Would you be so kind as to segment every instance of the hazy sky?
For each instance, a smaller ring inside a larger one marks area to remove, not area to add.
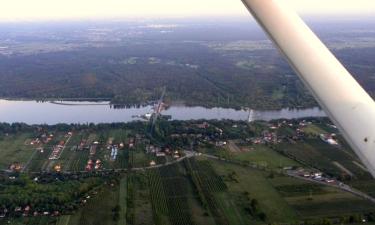
[[[73,19],[113,18],[142,17],[180,17],[233,15],[242,16],[248,14],[240,0],[139,0],[0,0],[0,21],[26,20]],[[348,14],[375,15],[375,0],[279,0],[292,5],[299,13],[312,15],[323,14],[327,15]]]

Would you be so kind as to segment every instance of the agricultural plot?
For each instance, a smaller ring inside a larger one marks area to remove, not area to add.
[[[234,165],[212,160],[211,163],[216,172],[221,176],[224,177],[225,182],[228,187],[228,192],[234,196],[241,196],[241,198],[237,198],[236,205],[243,206],[243,207],[239,209],[244,217],[251,217],[251,211],[247,210],[244,206],[248,204],[247,197],[256,200],[259,205],[259,210],[266,215],[264,219],[268,222],[288,222],[295,221],[299,218],[296,213],[269,182],[267,178],[265,178],[265,173]],[[244,193],[248,193],[248,195],[244,195]]]
[[[355,180],[355,179],[349,182],[348,183],[348,184],[355,188],[364,192],[373,197],[375,197],[375,181],[374,179],[362,180]]]
[[[130,225],[153,224],[153,214],[151,202],[149,201],[150,197],[150,192],[148,184],[148,176],[144,173],[132,173],[128,175],[127,182],[127,191],[126,214],[126,224]]]
[[[114,209],[118,206],[119,192],[119,187],[117,186],[115,187],[107,187],[102,190],[95,198],[88,200],[85,206],[78,210],[78,212],[70,216],[68,225],[79,225],[83,224],[88,225],[117,225],[117,221],[114,215],[115,214]]]
[[[128,224],[126,222],[127,204],[127,177],[123,177],[120,181],[119,199],[120,210],[119,211],[118,225],[124,225]]]
[[[46,167],[47,169],[48,163],[48,158],[52,151],[52,148],[44,148],[43,152],[39,151],[38,151],[34,154],[27,167],[25,170],[25,171],[32,172],[40,172],[45,170]]]
[[[265,213],[268,222],[282,222],[314,219],[323,218],[341,218],[341,216],[350,216],[359,213],[369,212],[373,211],[375,206],[373,203],[366,201],[346,192],[341,191],[337,189],[292,178],[283,176],[278,176],[271,178],[264,172],[255,171],[251,169],[216,161],[212,161],[212,164],[218,173],[223,175],[227,184],[229,193],[240,195],[241,193],[248,192],[249,197],[258,200],[260,209]]]
[[[240,211],[233,200],[226,192],[227,188],[222,178],[217,175],[212,168],[208,161],[197,161],[193,159],[189,159],[185,161],[186,167],[192,179],[201,201],[205,207],[206,207],[217,224],[248,224],[248,219],[245,215],[241,215]]]
[[[344,176],[349,177],[353,174],[356,178],[364,178],[368,179],[370,176],[370,174],[362,168],[358,167],[354,162],[359,161],[357,157],[348,150],[342,147],[333,146],[326,143],[319,139],[308,139],[308,140],[294,144],[288,144],[284,143],[277,146],[277,150],[290,157],[310,166],[315,167],[327,173],[337,177],[341,177]],[[339,162],[339,165],[342,165],[345,169],[339,167],[335,162]]]
[[[179,169],[183,169],[177,165],[173,165],[171,166],[165,167],[158,169],[161,177],[162,191],[163,189],[166,199],[166,205],[170,224],[175,225],[185,225],[192,224],[192,218],[191,214],[190,207],[187,200],[191,194],[191,190],[189,190],[190,185],[189,180],[184,177],[180,172],[179,174]]]
[[[285,167],[300,166],[302,165],[299,163],[286,157],[267,147],[262,145],[257,145],[253,146],[249,146],[250,150],[247,152],[240,153],[233,156],[233,159],[241,161],[248,162],[273,169],[277,169]]]
[[[361,212],[373,211],[375,207],[373,203],[363,200],[353,195],[334,188],[306,182],[288,177],[276,177],[272,179],[269,179],[270,182],[280,194],[298,213],[303,219],[322,218],[349,216]]]
[[[158,169],[149,170],[148,173],[152,206],[155,224],[169,225],[168,224],[174,225],[193,224],[203,224],[207,225],[216,224],[212,218],[206,205],[202,204],[202,200],[196,190],[192,181],[186,176],[187,172],[185,167],[181,164],[172,165]]]
[[[149,166],[150,161],[154,159],[154,157],[149,154],[146,154],[145,151],[145,146],[143,145],[137,145],[137,147],[133,150],[128,150],[131,152],[133,159],[133,167],[145,167]]]
[[[34,152],[35,148],[34,146],[29,144],[26,140],[33,138],[32,133],[24,133],[20,134],[12,135],[1,137],[0,142],[0,169],[8,169],[11,163],[18,162],[22,164],[20,165],[25,165]]]

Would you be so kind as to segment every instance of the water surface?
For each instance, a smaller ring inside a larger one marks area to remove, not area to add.
[[[29,124],[49,124],[51,125],[59,123],[100,123],[123,122],[128,122],[136,120],[141,119],[133,116],[147,114],[152,111],[152,106],[147,106],[116,109],[110,106],[108,102],[72,102],[68,101],[57,104],[49,102],[24,101],[6,100],[0,100],[0,122],[14,123],[15,122],[23,122]],[[172,106],[161,113],[164,115],[171,115],[174,120],[220,119],[243,120],[248,120],[250,114],[251,120],[257,120],[288,119],[310,117],[321,117],[326,116],[324,112],[318,108],[313,108],[300,110],[294,109],[285,109],[273,111],[255,111],[251,112],[244,110],[240,110],[220,108],[213,108],[178,106]]]

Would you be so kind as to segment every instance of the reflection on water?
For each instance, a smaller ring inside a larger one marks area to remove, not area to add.
[[[25,101],[0,100],[0,122],[6,122],[10,123],[17,122],[23,122],[29,124],[46,124],[69,123],[97,123],[128,122],[140,119],[133,116],[147,114],[152,111],[152,106],[126,107],[111,107],[108,102],[57,102],[59,104],[47,102]],[[161,114],[167,115],[171,115],[172,119],[179,120],[204,119],[220,119],[243,120],[248,120],[250,116],[251,120],[266,120],[279,119],[283,118],[288,119],[308,117],[321,117],[326,115],[318,108],[314,108],[301,110],[293,109],[284,109],[277,111],[254,111],[250,114],[250,111],[219,108],[214,108],[210,109],[201,107],[171,106]]]

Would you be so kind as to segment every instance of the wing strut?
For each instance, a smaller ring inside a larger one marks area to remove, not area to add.
[[[347,141],[359,157],[375,178],[375,104],[373,100],[344,67],[302,20],[299,16],[284,3],[280,0],[242,0],[249,11],[255,18],[289,62],[300,78],[309,89],[322,108],[339,129]]]

